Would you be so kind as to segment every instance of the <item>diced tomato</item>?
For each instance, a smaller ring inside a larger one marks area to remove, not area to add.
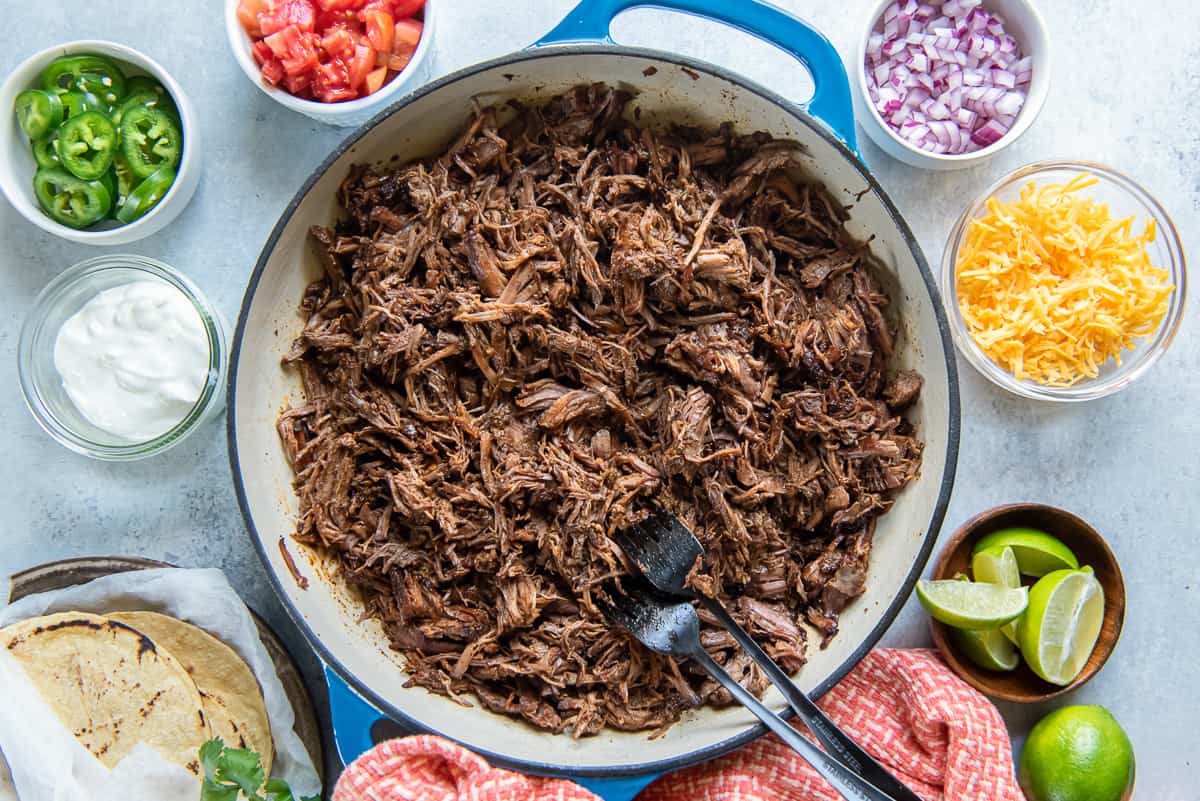
[[[318,10],[317,15],[316,28],[318,32],[323,32],[329,28],[340,25],[346,27],[357,27],[358,21],[356,12],[352,10],[340,10],[330,11]]]
[[[319,42],[315,34],[303,32],[297,26],[291,25],[282,30],[265,38],[264,40],[276,58],[280,60],[288,75],[298,75],[315,69],[318,63],[318,55],[317,46]]]
[[[375,67],[376,52],[368,46],[360,45],[356,47],[353,59],[348,63],[349,77],[349,85],[356,90],[363,89],[368,75]]]
[[[367,38],[371,47],[378,51],[390,52],[393,48],[395,22],[391,13],[383,10],[367,10],[363,12]]]
[[[401,51],[405,45],[415,49],[422,35],[423,25],[419,20],[411,19],[401,19],[394,26],[394,51]]]
[[[341,102],[378,91],[386,84],[390,75],[407,65],[421,36],[422,23],[407,17],[423,8],[425,0],[239,0],[239,20],[252,36],[252,51],[266,82],[280,86],[296,96],[328,102]]]
[[[398,19],[412,16],[419,12],[425,5],[425,0],[392,0],[392,13]]]
[[[262,35],[257,17],[261,11],[263,6],[263,0],[240,0],[237,10],[237,14],[239,21],[248,34],[253,38],[257,38]]]
[[[282,64],[278,60],[272,59],[263,64],[261,72],[263,79],[273,86],[277,86],[284,78],[286,74]]]
[[[288,26],[275,33],[267,36],[262,40],[270,49],[276,58],[282,59],[288,55],[291,48],[300,40],[301,32],[294,26]]]
[[[371,94],[377,91],[382,87],[386,80],[388,70],[386,66],[377,68],[368,73],[366,80],[366,85],[365,94]]]
[[[403,70],[411,60],[414,51],[409,49],[404,52],[396,52],[389,54],[385,63],[387,68],[395,72],[399,72]]]
[[[251,50],[257,64],[261,65],[274,58],[273,53],[265,41],[258,39],[252,43]]]
[[[319,65],[315,73],[312,86],[312,90],[315,97],[323,102],[338,102],[357,98],[357,92],[349,86],[348,72],[345,64],[338,59],[333,61]]]
[[[315,31],[316,11],[311,0],[266,0],[265,9],[257,16],[263,36],[268,36],[285,28],[293,25],[306,32]]]
[[[357,37],[347,27],[338,25],[326,30],[321,39],[321,47],[330,58],[339,58],[347,60],[353,58],[355,48],[358,43]]]
[[[298,75],[289,75],[284,78],[283,84],[287,91],[294,95],[299,95],[305,92],[311,87],[313,79],[313,74],[311,71]]]

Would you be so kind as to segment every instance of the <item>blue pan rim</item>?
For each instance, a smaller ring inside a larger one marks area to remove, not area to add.
[[[266,544],[252,519],[237,448],[236,387],[241,348],[250,308],[270,256],[292,216],[312,187],[335,163],[384,119],[405,106],[450,84],[498,67],[547,58],[581,55],[599,55],[649,59],[709,74],[770,101],[833,146],[850,162],[883,204],[914,257],[932,303],[947,367],[950,408],[946,458],[937,500],[921,548],[901,588],[863,642],[810,695],[819,699],[865,657],[888,629],[906,603],[926,565],[944,521],[956,475],[961,425],[958,374],[948,322],[936,282],[918,241],[892,201],[864,163],[833,131],[797,104],[724,68],[688,57],[650,49],[614,45],[562,44],[514,53],[464,68],[427,84],[400,99],[357,128],[332,151],[303,184],[285,208],[262,249],[243,298],[232,343],[227,385],[227,445],[236,498],[251,539],[279,600],[319,657],[352,689],[386,715],[414,729],[461,742],[451,734],[435,730],[402,713],[354,676],[313,632],[293,604],[281,577],[271,568]],[[668,759],[624,765],[575,767],[520,759],[471,747],[491,764],[528,773],[563,778],[607,778],[662,774],[704,762],[740,747],[767,733],[766,726],[759,724],[721,742]],[[789,707],[780,714],[787,719],[794,714]]]

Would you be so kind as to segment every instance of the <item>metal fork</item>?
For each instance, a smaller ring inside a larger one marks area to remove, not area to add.
[[[750,636],[717,600],[691,590],[687,585],[687,578],[699,559],[704,558],[704,549],[694,535],[679,518],[663,509],[657,509],[648,518],[628,529],[620,530],[613,535],[614,540],[655,589],[666,594],[699,601],[730,633],[738,643],[756,662],[821,745],[850,769],[898,801],[920,801],[919,797],[872,757],[848,735],[833,723]]]
[[[718,682],[816,770],[847,801],[896,801],[892,797],[875,787],[832,755],[821,750],[763,704],[711,658],[701,644],[698,614],[690,602],[674,599],[657,592],[639,577],[621,579],[621,591],[611,591],[612,603],[597,599],[597,603],[610,621],[623,628],[651,650],[695,660]]]

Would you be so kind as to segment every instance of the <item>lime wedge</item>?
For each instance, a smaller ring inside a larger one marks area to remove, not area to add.
[[[1010,546],[1000,546],[975,553],[972,559],[971,566],[973,576],[975,581],[1013,588],[1021,586],[1020,573],[1017,560],[1013,550]]]
[[[981,538],[972,549],[974,554],[1008,546],[1013,549],[1020,573],[1036,577],[1061,569],[1079,569],[1079,562],[1073,552],[1059,540],[1045,533],[1031,528],[1016,527],[996,531]]]
[[[1084,570],[1060,570],[1045,575],[1030,589],[1028,610],[1019,624],[1020,647],[1027,663],[1036,674],[1052,684],[1068,685],[1079,675],[1091,653],[1099,636],[1104,615],[1104,594],[1102,586],[1091,572]]]
[[[995,671],[1010,671],[1015,669],[1019,662],[1019,655],[1012,642],[998,630],[976,631],[953,629],[952,634],[953,641],[971,661],[985,669]]]
[[[1012,546],[1004,545],[991,548],[976,553],[972,560],[972,572],[976,581],[1014,588],[1021,586],[1020,572]],[[1001,627],[1001,632],[1014,645],[1018,645],[1017,627],[1020,618]]]
[[[917,583],[917,594],[924,607],[935,619],[952,627],[971,630],[996,629],[1018,617],[1027,607],[1027,590],[1023,588],[1007,588],[992,584],[951,580],[928,581],[923,579]]]

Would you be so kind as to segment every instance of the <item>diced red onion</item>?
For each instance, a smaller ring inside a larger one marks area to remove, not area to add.
[[[995,120],[990,120],[976,128],[971,135],[971,141],[975,144],[981,147],[987,147],[997,141],[1009,130]]]
[[[930,61],[926,54],[919,52],[914,52],[910,51],[907,59],[905,63],[912,70],[918,72],[926,72],[929,67]]]
[[[982,0],[947,0],[942,6],[941,10],[943,14],[954,17],[965,16],[968,12],[981,4]]]
[[[875,59],[879,58],[884,40],[883,34],[878,33],[873,33],[868,37],[867,52],[868,58]]]
[[[992,67],[990,78],[995,85],[1008,89],[1014,89],[1016,84],[1016,77],[1014,73],[999,67]]]
[[[981,7],[982,0],[950,0],[926,2],[915,0],[893,0],[884,10],[876,30],[867,39],[865,70],[870,98],[877,112],[905,141],[927,152],[953,154],[969,153],[995,143],[1011,129],[1025,102],[1032,75],[1032,59],[1023,55],[1018,41],[1006,32],[1001,18]]]
[[[952,111],[957,111],[962,108],[963,94],[964,89],[960,86],[952,89],[942,95],[946,100],[947,107]]]

